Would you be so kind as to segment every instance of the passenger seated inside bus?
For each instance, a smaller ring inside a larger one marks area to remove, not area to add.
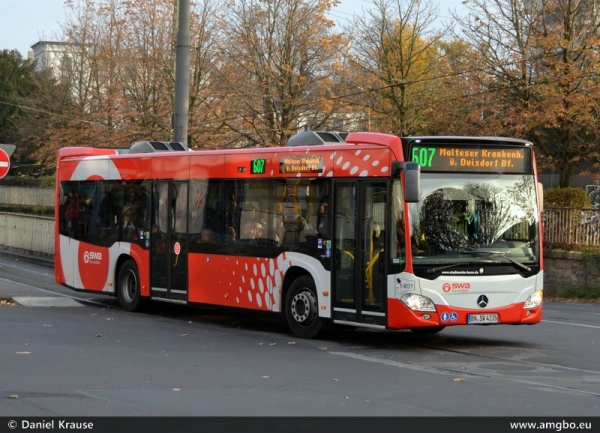
[[[236,241],[236,232],[234,227],[230,226],[229,225],[226,229],[225,238],[225,242],[228,243],[235,243]]]
[[[241,245],[256,245],[256,227],[254,221],[246,221],[243,226],[242,231],[240,234],[240,238],[238,244]]]
[[[131,189],[128,194],[128,198],[123,208],[123,222],[124,220],[123,233],[124,239],[129,240],[135,240],[139,239],[139,231],[143,230],[144,222],[144,210],[141,199],[133,189]]]
[[[218,244],[217,240],[213,231],[209,229],[206,228],[201,231],[201,237],[197,238],[196,242],[202,244]]]

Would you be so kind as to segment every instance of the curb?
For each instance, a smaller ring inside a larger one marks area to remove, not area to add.
[[[30,254],[21,253],[3,249],[0,249],[0,256],[11,258],[15,259],[15,260],[38,264],[48,267],[53,268],[54,266],[54,260],[50,258],[45,257],[37,256]]]

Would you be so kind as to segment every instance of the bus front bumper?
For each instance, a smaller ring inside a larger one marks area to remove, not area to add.
[[[392,329],[407,329],[425,327],[448,326],[475,324],[483,325],[496,324],[532,324],[541,322],[543,309],[542,304],[538,307],[525,309],[523,303],[518,303],[503,307],[491,309],[466,309],[449,306],[435,305],[436,311],[414,311],[401,301],[390,297],[388,305],[388,327]]]

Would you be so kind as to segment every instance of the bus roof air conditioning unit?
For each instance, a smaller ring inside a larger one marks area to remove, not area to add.
[[[298,146],[321,145],[328,145],[344,143],[346,141],[339,135],[341,134],[334,132],[304,131],[290,137],[287,143],[287,146]]]
[[[186,144],[179,142],[151,141],[141,141],[132,144],[129,151],[130,154],[141,153],[166,152],[177,151],[190,151]]]

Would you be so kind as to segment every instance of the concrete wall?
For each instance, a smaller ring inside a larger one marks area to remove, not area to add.
[[[52,258],[54,257],[54,218],[50,217],[38,216],[0,212],[0,249]]]
[[[547,295],[557,294],[560,290],[568,288],[579,288],[596,284],[600,284],[600,272],[597,266],[587,260],[584,253],[573,251],[548,250],[544,252],[545,267],[544,272],[544,289]]]
[[[53,207],[55,203],[54,194],[54,188],[48,188],[26,187],[6,186],[0,186],[0,204],[23,205],[48,206]]]

